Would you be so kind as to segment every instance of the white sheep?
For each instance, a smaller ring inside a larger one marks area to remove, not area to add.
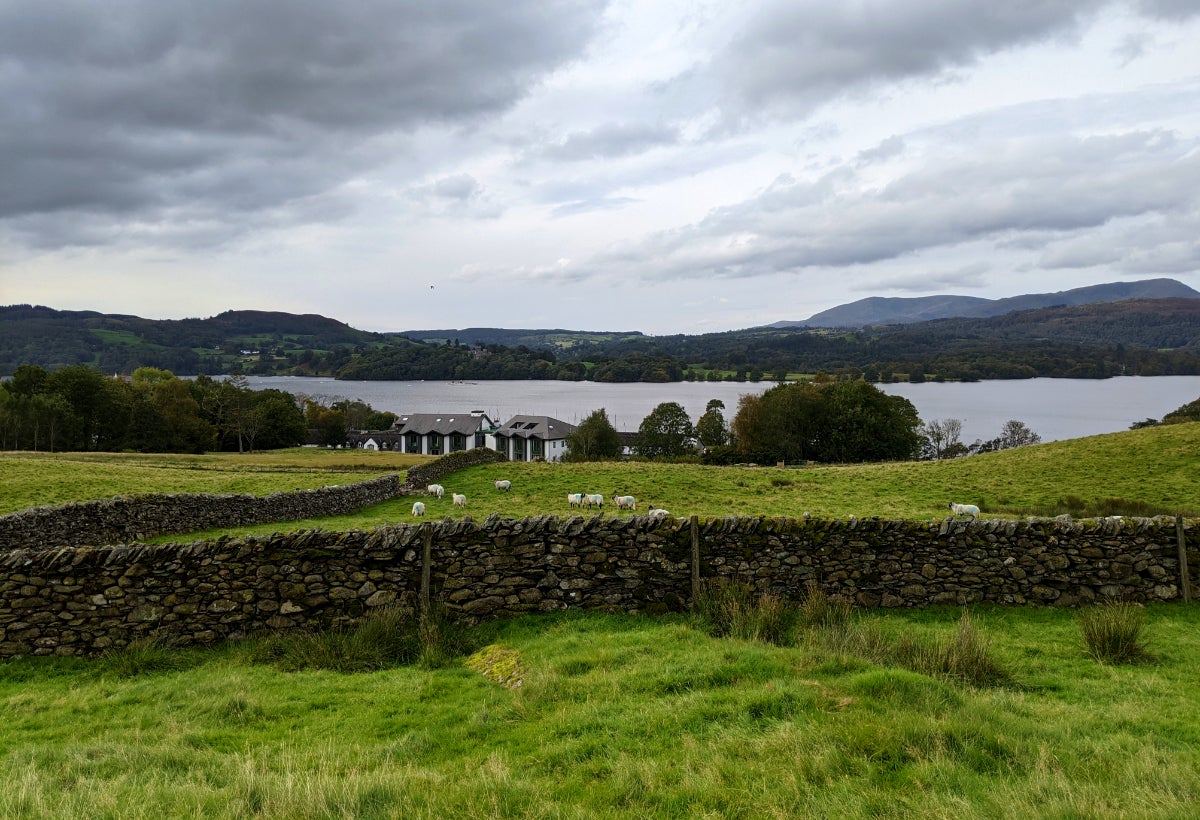
[[[412,516],[417,517],[425,515],[425,504],[420,501],[415,501],[412,507]]]
[[[980,510],[978,506],[970,504],[960,504],[952,502],[947,505],[954,516],[965,515],[970,515],[973,520],[977,520],[980,514]]]
[[[586,494],[584,497],[584,504],[589,507],[595,506],[603,509],[604,497],[602,494]]]
[[[467,499],[465,494],[453,493],[452,496],[452,505],[458,507],[465,507]]]
[[[661,508],[655,508],[651,507],[647,514],[648,518],[653,521],[660,521],[670,517],[670,513],[668,510]]]
[[[511,481],[507,480],[494,480],[494,485],[497,490],[502,491],[509,491],[511,488]]]
[[[583,505],[583,494],[579,493],[568,493],[567,498],[568,502],[571,507],[579,507]]]
[[[632,496],[614,496],[613,500],[618,509],[623,509],[636,510],[636,499]]]
[[[444,494],[444,487],[439,484],[430,484],[427,488],[427,492],[429,495],[433,495],[440,499]]]

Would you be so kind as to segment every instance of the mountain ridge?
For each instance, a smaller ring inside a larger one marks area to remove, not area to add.
[[[857,328],[875,325],[906,324],[949,318],[989,318],[1021,310],[1113,302],[1127,299],[1200,298],[1200,292],[1176,280],[1167,277],[1129,282],[1111,282],[1054,292],[1019,295],[997,299],[952,295],[936,295],[921,297],[869,297],[816,313],[804,320],[777,322],[762,326],[775,329],[824,327],[831,328]]]

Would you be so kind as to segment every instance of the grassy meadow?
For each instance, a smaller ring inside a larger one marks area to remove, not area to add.
[[[1088,648],[1083,612],[989,607],[853,612],[840,621],[784,621],[775,631],[717,631],[698,614],[645,617],[591,613],[559,613],[486,623],[461,632],[447,651],[350,662],[379,635],[266,637],[205,649],[175,650],[139,645],[98,659],[22,658],[0,661],[0,817],[40,818],[792,817],[951,818],[1200,818],[1200,607],[1177,604],[1144,609],[1144,644],[1129,662],[1102,661]],[[947,462],[792,468],[722,468],[634,463],[588,465],[506,464],[474,468],[446,477],[447,490],[467,493],[469,516],[567,514],[566,492],[626,493],[682,516],[776,515],[944,517],[947,500],[978,503],[986,515],[1199,513],[1200,424],[1184,424],[1041,445]],[[361,480],[412,466],[404,455],[299,449],[282,453],[200,456],[0,455],[1,512],[61,501],[143,492],[265,492]],[[396,500],[348,516],[238,530],[272,532],[287,527],[356,528],[410,519],[410,500]],[[966,626],[976,678],[939,661]],[[459,515],[447,499],[428,502],[431,517]],[[496,493],[492,478],[512,479],[512,493]]]
[[[1152,658],[1129,666],[1099,664],[1085,652],[1075,612],[979,608],[970,617],[992,660],[1008,675],[1001,684],[976,686],[864,656],[826,638],[820,629],[801,630],[782,645],[713,636],[692,618],[567,613],[488,623],[469,633],[474,645],[508,657],[510,689],[458,661],[433,666],[403,665],[351,673],[325,668],[282,670],[255,641],[203,650],[131,652],[98,660],[24,659],[0,663],[0,816],[27,818],[255,818],[569,817],[1177,818],[1200,817],[1200,673],[1200,608],[1155,605],[1146,618]],[[953,634],[962,616],[955,609],[859,614],[853,624],[899,646]]]
[[[910,518],[920,520],[945,517],[949,501],[978,504],[986,517],[1133,515],[1177,514],[1200,517],[1200,424],[1180,424],[1050,443],[948,461],[800,467],[708,467],[699,465],[614,462],[587,464],[516,463],[487,465],[460,471],[445,479],[445,499],[425,498],[428,518],[461,517],[597,514],[596,509],[580,511],[567,506],[568,492],[635,495],[640,515],[652,504],[679,516],[720,517],[734,515]],[[345,483],[403,470],[429,458],[389,453],[308,448],[269,453],[190,456],[14,453],[0,454],[0,514],[38,505],[145,492],[269,493],[274,491]],[[258,525],[228,532],[262,535],[297,528],[353,529],[411,520],[411,499],[398,498],[340,517]],[[507,493],[496,492],[492,479],[508,478],[514,487]],[[450,492],[468,495],[466,508],[452,507]],[[608,503],[603,515],[625,515]],[[197,538],[220,535],[225,530],[191,534]]]

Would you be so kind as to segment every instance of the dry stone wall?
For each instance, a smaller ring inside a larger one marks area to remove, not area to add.
[[[128,543],[165,534],[348,514],[365,506],[393,498],[402,492],[399,475],[391,474],[354,484],[275,493],[265,496],[242,494],[145,494],[33,508],[0,516],[0,551],[53,549],[57,547]]]
[[[1157,519],[929,521],[732,518],[707,520],[592,517],[505,519],[493,515],[483,522],[461,519],[342,532],[311,531],[180,544],[14,550],[0,557],[0,656],[35,654],[92,655],[151,636],[175,645],[207,644],[262,632],[334,627],[385,605],[416,610],[427,597],[470,620],[572,607],[652,613],[685,608],[698,580],[729,577],[763,590],[801,600],[812,582],[828,594],[869,607],[915,607],[937,604],[1075,605],[1095,600],[1174,601],[1181,597],[1180,540],[1193,568],[1198,565],[1195,522]]]

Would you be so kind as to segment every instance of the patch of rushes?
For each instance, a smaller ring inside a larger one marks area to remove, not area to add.
[[[248,642],[246,648],[250,661],[258,663],[267,663],[283,671],[293,671],[321,669],[346,673],[367,672],[414,664],[429,668],[444,666],[470,651],[471,641],[469,630],[449,618],[441,608],[433,607],[423,617],[402,606],[381,607],[350,626],[322,632],[311,631],[267,636]]]
[[[1078,621],[1087,651],[1098,662],[1115,665],[1136,663],[1151,660],[1151,656],[1142,634],[1146,620],[1145,608],[1137,604],[1125,602],[1109,602],[1083,608],[1078,612]]]

